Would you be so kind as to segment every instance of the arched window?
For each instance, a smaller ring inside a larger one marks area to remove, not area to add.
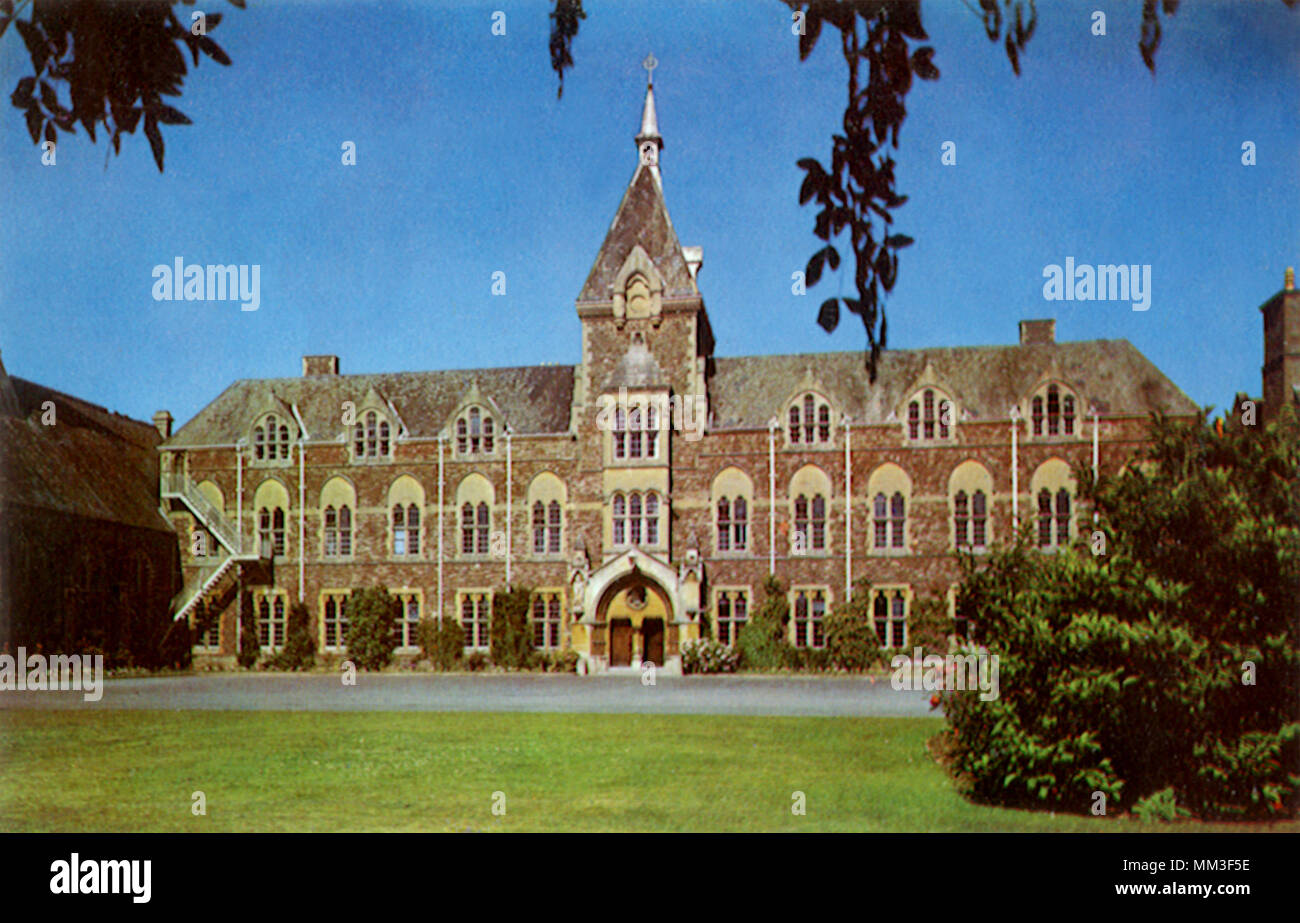
[[[747,506],[744,497],[738,497],[734,499],[732,511],[733,545],[734,550],[744,550],[747,546]]]
[[[954,498],[954,529],[958,548],[970,544],[969,528],[970,522],[970,504],[968,495],[963,491],[958,491]]]
[[[806,495],[801,494],[796,497],[794,507],[794,524],[795,532],[806,546],[810,531],[809,526],[809,504]]]
[[[717,547],[720,552],[729,551],[731,546],[731,506],[729,500],[724,496],[718,501],[717,512]]]
[[[879,549],[888,548],[888,502],[886,496],[882,493],[878,493],[874,499],[873,506],[874,546]]]
[[[415,504],[404,505],[399,503],[392,507],[393,543],[393,555],[419,555],[420,518],[419,509]]]
[[[1077,433],[1076,425],[1078,398],[1067,387],[1054,383],[1050,383],[1031,398],[1031,420],[1033,436],[1073,436]]]
[[[1039,491],[1037,503],[1038,509],[1038,546],[1043,547],[1048,547],[1052,545],[1052,494],[1046,487]]]
[[[906,601],[902,591],[895,591],[891,603],[890,615],[891,645],[896,648],[903,648],[906,643]]]
[[[338,519],[337,512],[333,506],[327,506],[323,512],[324,552],[326,556],[338,556]]]
[[[476,509],[476,530],[475,553],[481,555],[487,555],[490,550],[490,510],[486,502],[480,502]]]
[[[903,495],[897,491],[890,499],[891,547],[896,548],[902,548],[904,544],[905,510],[905,501]]]
[[[388,457],[390,450],[390,426],[387,420],[373,410],[367,411],[354,427],[354,458],[358,459]]]
[[[813,393],[805,393],[794,400],[789,407],[787,432],[789,444],[829,444],[832,438],[832,418],[829,404]]]
[[[461,508],[461,530],[462,536],[461,551],[465,554],[472,554],[474,550],[475,516],[473,504],[466,502]]]
[[[734,645],[747,620],[748,599],[746,590],[718,590],[716,601],[718,635],[717,640],[724,645]]]
[[[257,604],[259,645],[263,650],[273,651],[282,647],[286,640],[287,631],[286,612],[286,597],[282,593],[263,594]]]
[[[620,406],[614,411],[613,446],[614,456],[617,460],[627,458],[627,414]]]
[[[464,644],[465,648],[485,649],[489,646],[490,598],[486,593],[469,593],[463,595],[461,601],[461,623],[464,630]]]
[[[254,427],[253,440],[254,460],[259,461],[270,461],[289,458],[290,446],[289,427],[275,414],[268,414]]]
[[[954,409],[952,401],[932,388],[926,388],[908,403],[908,415],[907,431],[909,439],[940,440],[948,440],[951,435],[951,425]]]
[[[539,500],[533,504],[532,517],[533,539],[533,550],[535,554],[544,554],[546,549],[546,518],[545,505]]]
[[[640,408],[633,407],[628,414],[629,442],[629,458],[642,458],[642,444],[644,425],[643,413]]]
[[[1070,512],[1071,502],[1070,493],[1064,488],[1060,488],[1056,495],[1056,545],[1061,546],[1068,545],[1070,536]]]
[[[632,492],[628,494],[616,493],[612,499],[612,538],[614,546],[637,545],[642,544],[657,545],[659,541],[659,497],[655,491],[644,493]]]
[[[533,636],[534,647],[538,649],[558,649],[561,645],[561,600],[558,593],[544,592],[534,594],[532,608]]]
[[[972,494],[971,509],[971,523],[972,531],[971,544],[977,548],[985,547],[987,539],[987,499],[985,493],[981,490],[977,490]]]
[[[727,467],[714,477],[710,491],[711,503],[715,518],[715,550],[720,553],[740,553],[748,551],[748,508],[753,488],[750,478],[738,467]]]
[[[548,505],[547,520],[547,553],[556,554],[561,552],[562,542],[561,543],[562,513],[560,503],[553,499]]]
[[[880,645],[884,647],[889,647],[889,606],[888,597],[882,592],[878,592],[873,601],[873,619],[875,631]]]
[[[493,416],[484,409],[477,406],[471,406],[456,419],[456,450],[459,455],[490,455],[495,453],[495,424]]]
[[[819,494],[812,497],[811,510],[811,525],[812,529],[811,544],[811,550],[824,550],[826,545],[826,498]]]
[[[338,515],[338,542],[339,554],[345,556],[352,555],[352,515],[350,507],[346,506],[340,507]]]
[[[281,556],[285,554],[286,547],[285,532],[285,509],[276,506],[271,515],[271,537],[274,556]]]
[[[795,591],[794,610],[794,626],[795,636],[794,643],[796,647],[820,648],[825,646],[824,629],[824,621],[826,610],[826,602],[824,590],[800,589]]]
[[[613,496],[612,505],[613,545],[620,546],[627,544],[627,520],[626,501],[622,493],[617,493]]]

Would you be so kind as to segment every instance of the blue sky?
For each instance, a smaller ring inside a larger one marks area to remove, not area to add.
[[[705,247],[700,282],[722,355],[862,349],[865,335],[851,316],[829,337],[814,322],[819,302],[853,283],[832,274],[800,298],[789,281],[815,248],[812,207],[798,206],[799,157],[825,158],[843,112],[844,63],[832,34],[801,64],[786,7],[775,0],[681,4],[589,1],[561,101],[549,66],[547,4],[253,3],[243,12],[213,0],[225,20],[211,33],[235,62],[227,69],[204,59],[176,104],[195,124],[165,128],[167,172],[158,174],[142,133],[124,138],[120,157],[84,136],[61,138],[56,167],[43,166],[18,111],[5,104],[0,136],[0,347],[8,371],[142,419],[165,406],[183,423],[236,378],[297,376],[302,354],[338,353],[345,373],[577,362],[581,339],[573,304],[633,171],[647,52],[654,52],[665,196],[682,244]],[[943,77],[913,90],[897,156],[900,191],[910,196],[895,226],[918,241],[901,255],[900,279],[887,305],[891,347],[1013,343],[1019,319],[1056,316],[1058,339],[1128,338],[1199,404],[1225,406],[1236,391],[1260,392],[1261,304],[1281,287],[1284,268],[1300,260],[1300,15],[1277,0],[1189,3],[1167,20],[1154,79],[1140,62],[1138,3],[1044,3],[1018,79],[971,9],[956,0],[929,0],[922,11]],[[1145,314],[1115,302],[1045,302],[1042,268],[1071,256],[1081,263],[1151,264],[1153,299]],[[152,268],[181,256],[188,262],[261,265],[261,308],[243,313],[234,302],[153,301]],[[6,97],[30,63],[13,29],[0,40],[0,83]],[[1107,11],[1107,36],[1091,35],[1091,10]],[[941,145],[956,142],[957,165],[940,165]],[[356,142],[357,165],[342,166],[342,142]],[[506,35],[491,35],[493,10],[506,12]],[[494,271],[506,272],[507,295],[490,294]],[[1242,142],[1255,142],[1257,165],[1241,165]]]

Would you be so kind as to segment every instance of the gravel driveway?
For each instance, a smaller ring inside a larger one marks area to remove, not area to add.
[[[528,675],[359,674],[356,686],[343,686],[338,677],[326,675],[264,675],[233,673],[106,680],[101,700],[87,703],[80,692],[0,691],[0,708],[85,709],[397,711],[485,711],[820,716],[923,716],[940,714],[930,709],[928,691],[893,691],[887,678],[736,676],[657,676],[655,686],[643,685],[639,674],[616,676]]]

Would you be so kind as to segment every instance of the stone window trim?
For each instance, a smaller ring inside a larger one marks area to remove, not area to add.
[[[396,440],[393,436],[393,428],[386,415],[373,409],[358,411],[358,418],[353,428],[350,456],[353,464],[364,464],[387,463],[393,461],[393,447]]]
[[[487,652],[490,647],[490,631],[492,600],[493,595],[490,588],[463,588],[457,592],[456,615],[464,632],[463,649],[468,652],[476,651]]]
[[[287,467],[292,463],[294,445],[297,439],[297,426],[291,419],[278,412],[273,411],[260,416],[251,429],[249,437],[249,457],[251,465],[257,467]]]
[[[1070,387],[1059,381],[1051,381],[1041,384],[1028,401],[1029,412],[1026,421],[1026,438],[1035,441],[1044,442],[1081,440],[1085,438],[1082,416],[1084,405],[1078,394]]]
[[[837,416],[829,400],[816,391],[805,391],[794,397],[787,405],[783,420],[783,429],[785,437],[785,448],[804,451],[836,448],[835,432]]]
[[[952,442],[958,420],[958,410],[956,402],[944,391],[934,386],[928,386],[919,390],[907,401],[904,428],[907,441],[915,443],[947,443]]]
[[[714,639],[725,645],[734,646],[741,630],[750,618],[752,596],[750,587],[741,585],[737,586],[716,586],[713,591]]]
[[[346,635],[349,623],[347,611],[348,602],[353,590],[345,588],[328,588],[320,591],[319,600],[320,621],[318,642],[321,652],[338,653],[346,651]]]
[[[910,631],[910,621],[913,599],[911,587],[907,585],[883,584],[870,588],[870,608],[872,623],[882,650],[894,650],[910,654],[907,648]]]
[[[402,587],[389,590],[390,594],[400,601],[401,609],[399,616],[394,626],[394,635],[397,642],[395,653],[413,653],[419,651],[418,625],[424,613],[423,591],[417,588]]]
[[[789,639],[796,648],[823,649],[826,645],[825,632],[826,620],[829,615],[833,601],[830,587],[826,585],[798,585],[792,587],[788,594],[790,613]]]

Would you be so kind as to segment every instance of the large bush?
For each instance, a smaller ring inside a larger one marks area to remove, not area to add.
[[[533,650],[533,636],[530,615],[532,593],[529,588],[519,586],[496,591],[493,595],[491,604],[490,641],[490,656],[493,663],[499,666],[517,669],[527,668],[532,658]]]
[[[401,602],[382,586],[354,590],[348,602],[349,624],[346,641],[348,657],[359,669],[380,670],[388,664],[396,647],[395,627],[401,615]]]
[[[239,666],[248,669],[256,665],[261,655],[257,619],[250,600],[246,598],[243,608],[244,615],[240,618],[239,633],[239,645],[237,659]]]
[[[852,599],[837,602],[825,619],[826,656],[830,665],[838,669],[854,671],[863,671],[882,665],[885,661],[879,638],[875,632],[870,603],[870,582],[865,578],[857,582]]]
[[[785,588],[775,576],[769,574],[764,584],[765,599],[760,607],[752,613],[740,632],[736,642],[736,649],[741,667],[745,669],[776,669],[791,665],[794,658],[794,649],[787,639],[786,632],[790,617],[788,601],[785,596]]]
[[[1156,418],[1145,462],[1094,483],[1086,469],[1076,474],[1100,515],[1093,534],[1081,518],[1082,541],[1050,556],[1028,546],[1029,531],[980,566],[970,560],[958,601],[960,614],[977,621],[980,642],[1000,658],[1000,697],[987,703],[971,693],[948,693],[943,697],[954,767],[973,795],[990,801],[1087,812],[1097,791],[1107,794],[1109,806],[1173,816],[1180,806],[1213,817],[1266,817],[1295,812],[1300,784],[1300,489],[1300,429],[1290,416],[1282,422],[1218,432],[1201,421],[1186,425]]]
[[[417,629],[419,644],[425,657],[435,669],[444,670],[452,669],[463,656],[464,644],[464,629],[458,621],[452,618],[444,618],[439,621],[425,615],[420,621]]]
[[[270,661],[271,667],[281,670],[302,670],[311,668],[315,662],[316,644],[309,627],[310,615],[306,605],[298,601],[289,608],[286,644]]]

